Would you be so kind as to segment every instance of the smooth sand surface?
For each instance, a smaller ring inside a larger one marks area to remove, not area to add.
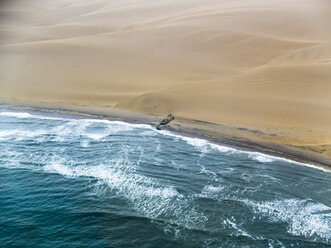
[[[166,0],[98,0],[94,1],[86,0],[7,0],[0,3],[0,101],[54,105],[69,105],[99,107],[111,107],[159,115],[173,114],[178,117],[205,121],[235,127],[241,130],[247,129],[262,134],[264,140],[299,147],[323,154],[327,159],[331,157],[331,0],[188,0],[182,1]]]

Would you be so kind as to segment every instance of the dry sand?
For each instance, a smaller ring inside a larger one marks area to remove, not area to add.
[[[331,0],[187,0],[183,1],[165,0],[94,0],[9,0],[0,2],[0,101],[32,103],[60,106],[112,107],[156,115],[165,115],[171,112],[181,118],[211,122],[244,131],[243,136],[255,136],[267,142],[293,146],[321,154],[331,162]]]

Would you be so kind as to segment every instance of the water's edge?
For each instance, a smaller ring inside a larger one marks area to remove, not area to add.
[[[218,125],[213,123],[202,122],[195,126],[195,120],[176,119],[176,124],[166,128],[169,131],[174,135],[185,137],[201,139],[216,145],[224,146],[245,152],[256,152],[257,154],[261,153],[263,155],[286,160],[293,163],[313,168],[327,172],[331,172],[331,161],[321,155],[293,147],[271,143],[262,143],[250,140],[245,137],[237,138],[239,137],[226,137],[222,136],[222,133],[209,131],[211,129],[204,129],[204,126],[213,125]],[[133,124],[145,124],[153,126],[156,126],[163,117],[110,108],[95,108],[87,107],[65,106],[57,106],[26,104],[20,104],[0,102],[0,108],[17,111],[41,112],[46,114],[56,114],[79,118],[87,118],[103,119],[113,121],[121,121]]]

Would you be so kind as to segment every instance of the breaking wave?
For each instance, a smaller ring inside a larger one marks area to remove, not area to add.
[[[315,239],[320,238],[325,239],[327,243],[331,237],[331,208],[322,204],[307,200],[289,199],[284,200],[278,200],[266,202],[256,202],[247,200],[243,201],[249,206],[252,207],[255,213],[266,217],[270,221],[276,223],[284,222],[287,223],[287,231],[292,234],[298,236],[302,236]]]

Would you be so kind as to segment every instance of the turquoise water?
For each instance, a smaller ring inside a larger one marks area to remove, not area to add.
[[[254,152],[246,152],[211,143],[201,139],[184,137],[165,131],[158,131],[148,125],[131,124],[123,122],[32,112],[26,113],[0,109],[0,247],[331,247],[331,173],[303,164]]]

